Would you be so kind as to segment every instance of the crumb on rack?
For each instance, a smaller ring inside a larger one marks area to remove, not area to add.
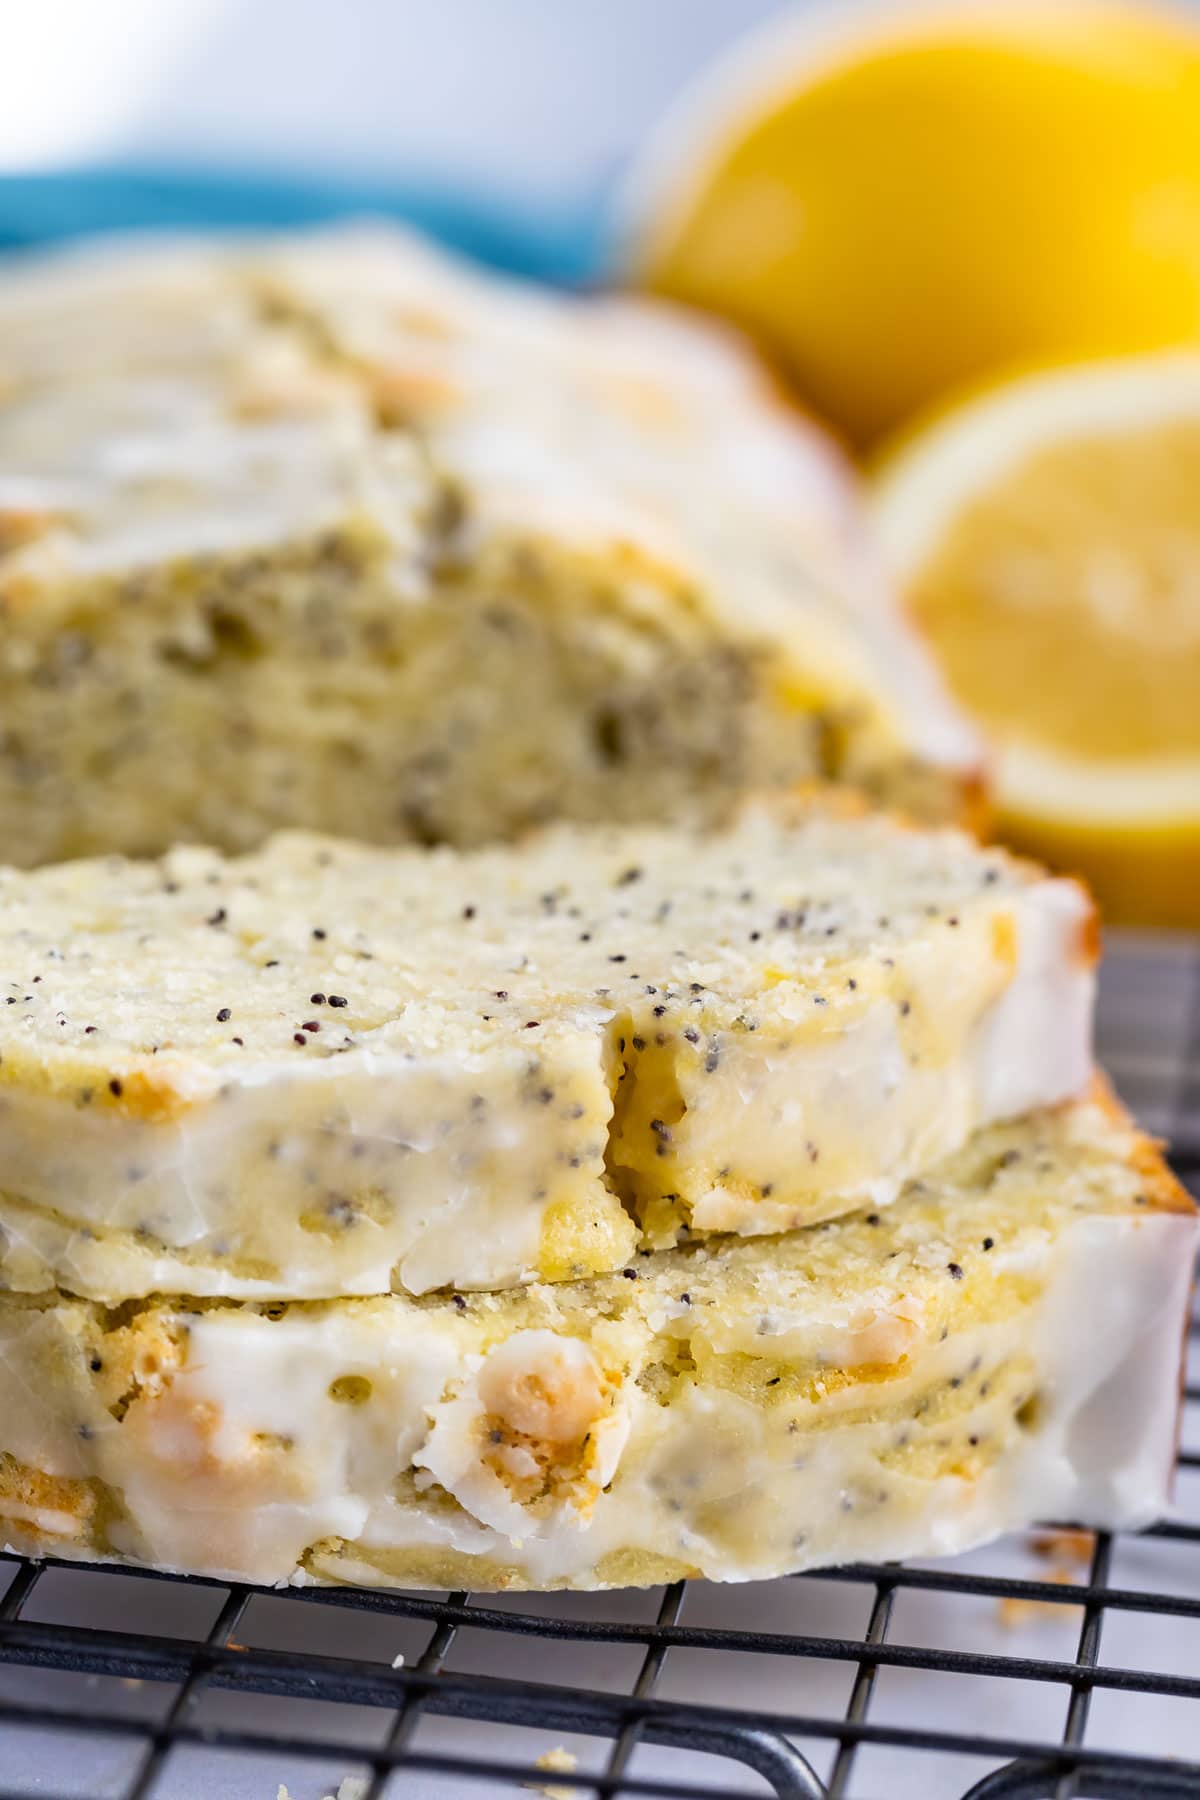
[[[535,1758],[534,1767],[544,1772],[573,1773],[577,1767],[577,1757],[562,1746],[555,1746]],[[553,1784],[528,1783],[524,1785],[548,1800],[573,1800],[578,1790]]]
[[[1089,1569],[1095,1546],[1095,1533],[1077,1528],[1054,1528],[1036,1532],[1029,1541],[1029,1547],[1034,1557],[1052,1565],[1038,1578],[1057,1586],[1078,1586],[1085,1577],[1080,1572]],[[1039,1619],[1064,1616],[1064,1603],[1008,1595],[997,1602],[998,1621],[1005,1629],[1015,1629]]]
[[[1089,1566],[1095,1549],[1095,1535],[1090,1531],[1071,1528],[1055,1528],[1037,1533],[1032,1539],[1031,1546],[1033,1553],[1040,1558],[1065,1567],[1073,1564],[1083,1567]]]

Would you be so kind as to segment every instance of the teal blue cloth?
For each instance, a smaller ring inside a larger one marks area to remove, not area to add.
[[[111,166],[61,173],[0,177],[0,250],[30,247],[94,232],[154,228],[254,228],[302,225],[354,213],[392,216],[408,221],[458,249],[505,270],[572,285],[595,277],[603,262],[604,208],[598,195],[561,217],[516,211],[501,202],[424,183],[405,185],[266,174]]]

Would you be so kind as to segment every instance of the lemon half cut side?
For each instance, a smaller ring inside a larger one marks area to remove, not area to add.
[[[954,406],[881,459],[872,500],[885,558],[940,658],[952,688],[992,736],[999,825],[1016,843],[1090,878],[1108,917],[1134,923],[1200,927],[1200,349],[1121,359],[1017,378]]]

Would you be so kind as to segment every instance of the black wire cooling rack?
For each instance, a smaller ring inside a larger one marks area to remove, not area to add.
[[[852,1567],[737,1589],[686,1583],[644,1594],[499,1598],[308,1589],[279,1592],[6,1558],[0,1577],[0,1796],[59,1800],[277,1800],[285,1788],[290,1800],[482,1800],[516,1792],[711,1799],[757,1794],[819,1800],[1200,1800],[1200,1337],[1195,1338],[1196,1365],[1186,1398],[1176,1517],[1139,1536],[1035,1533],[952,1563]],[[1101,1047],[1119,1086],[1145,1123],[1170,1139],[1179,1172],[1200,1185],[1200,942],[1128,938],[1112,949],[1101,992]]]

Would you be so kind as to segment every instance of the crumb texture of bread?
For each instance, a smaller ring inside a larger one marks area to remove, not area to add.
[[[1093,985],[1089,900],[1082,890],[948,829],[924,832],[816,795],[747,805],[724,830],[557,826],[522,844],[469,851],[378,848],[296,833],[238,859],[189,848],[146,863],[111,858],[0,873],[0,1130],[0,1283],[23,1292],[61,1287],[108,1303],[159,1292],[290,1299],[574,1279],[621,1267],[635,1253],[714,1233],[779,1233],[895,1197],[901,1183],[957,1149],[979,1125],[1066,1100],[1088,1086]]]
[[[0,1299],[0,1532],[16,1548],[251,1580],[502,1589],[651,1584],[687,1575],[737,1581],[848,1561],[950,1553],[1046,1517],[1098,1528],[1143,1525],[1164,1509],[1176,1437],[1180,1351],[1197,1234],[1196,1209],[1109,1099],[1102,1096],[984,1131],[934,1175],[913,1183],[886,1214],[864,1213],[775,1239],[719,1240],[649,1254],[621,1274],[494,1294],[398,1296],[299,1304],[157,1299],[112,1310],[61,1294]]]
[[[557,817],[630,821],[725,815],[742,791],[821,775],[857,781],[928,816],[957,816],[978,792],[979,750],[864,547],[849,476],[814,428],[780,408],[753,362],[730,342],[644,302],[560,297],[472,271],[405,234],[383,229],[242,244],[62,254],[9,269],[0,301],[0,822],[7,859],[25,864],[115,850],[152,855],[184,840],[246,850],[277,827],[335,830],[372,842],[484,842]]]

